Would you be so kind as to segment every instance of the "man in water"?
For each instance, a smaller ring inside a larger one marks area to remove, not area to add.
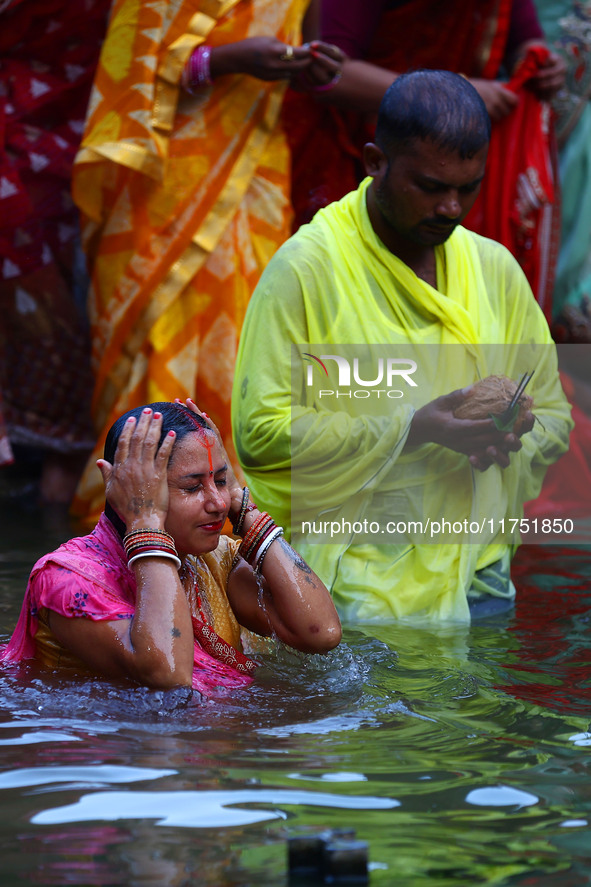
[[[330,588],[342,616],[349,619],[469,620],[471,608],[498,602],[509,607],[515,593],[510,578],[510,561],[524,502],[537,496],[546,467],[567,448],[571,417],[557,375],[555,351],[547,325],[518,264],[505,248],[460,226],[476,198],[485,170],[491,123],[481,98],[464,78],[446,71],[420,71],[400,76],[388,90],[381,105],[375,140],[363,149],[367,177],[357,190],[321,211],[280,249],[265,271],[250,304],[242,333],[235,379],[233,418],[237,451],[257,503],[280,515],[309,562]],[[524,407],[520,429],[512,430],[511,417],[460,419],[454,413],[474,395],[467,386],[495,374],[517,379],[534,369],[535,428],[533,414]]]

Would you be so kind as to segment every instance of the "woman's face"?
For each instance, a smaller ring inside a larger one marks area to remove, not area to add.
[[[169,506],[165,527],[175,540],[177,550],[182,558],[188,554],[202,554],[213,550],[217,547],[222,528],[230,507],[230,493],[226,484],[227,466],[216,437],[212,432],[196,432],[187,435],[175,444],[168,470]]]

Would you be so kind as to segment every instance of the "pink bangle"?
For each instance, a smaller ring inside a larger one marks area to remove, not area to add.
[[[310,88],[310,91],[315,92],[322,92],[330,90],[334,88],[339,82],[342,76],[342,72],[338,71],[334,76],[332,80],[325,84],[319,85],[315,85]]]
[[[183,87],[191,94],[195,94],[195,90],[200,90],[212,85],[210,66],[211,46],[207,45],[202,45],[193,51],[183,71],[182,80]]]

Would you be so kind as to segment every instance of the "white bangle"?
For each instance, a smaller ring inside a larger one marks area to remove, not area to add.
[[[255,558],[254,571],[260,574],[264,557],[272,542],[276,540],[278,537],[283,535],[283,527],[276,527],[262,543],[257,552]]]
[[[147,551],[141,552],[131,557],[128,563],[129,568],[133,563],[141,558],[150,557],[161,557],[170,559],[174,561],[177,570],[181,568],[181,560],[175,555],[170,552],[155,550],[151,550]]]

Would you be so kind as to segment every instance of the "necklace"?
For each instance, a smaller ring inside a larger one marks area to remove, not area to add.
[[[179,575],[187,596],[196,640],[203,649],[207,653],[213,658],[230,666],[241,674],[250,675],[256,669],[257,663],[219,635],[213,625],[214,621],[208,599],[202,599],[199,587],[197,571],[197,558],[189,555],[185,560]]]

